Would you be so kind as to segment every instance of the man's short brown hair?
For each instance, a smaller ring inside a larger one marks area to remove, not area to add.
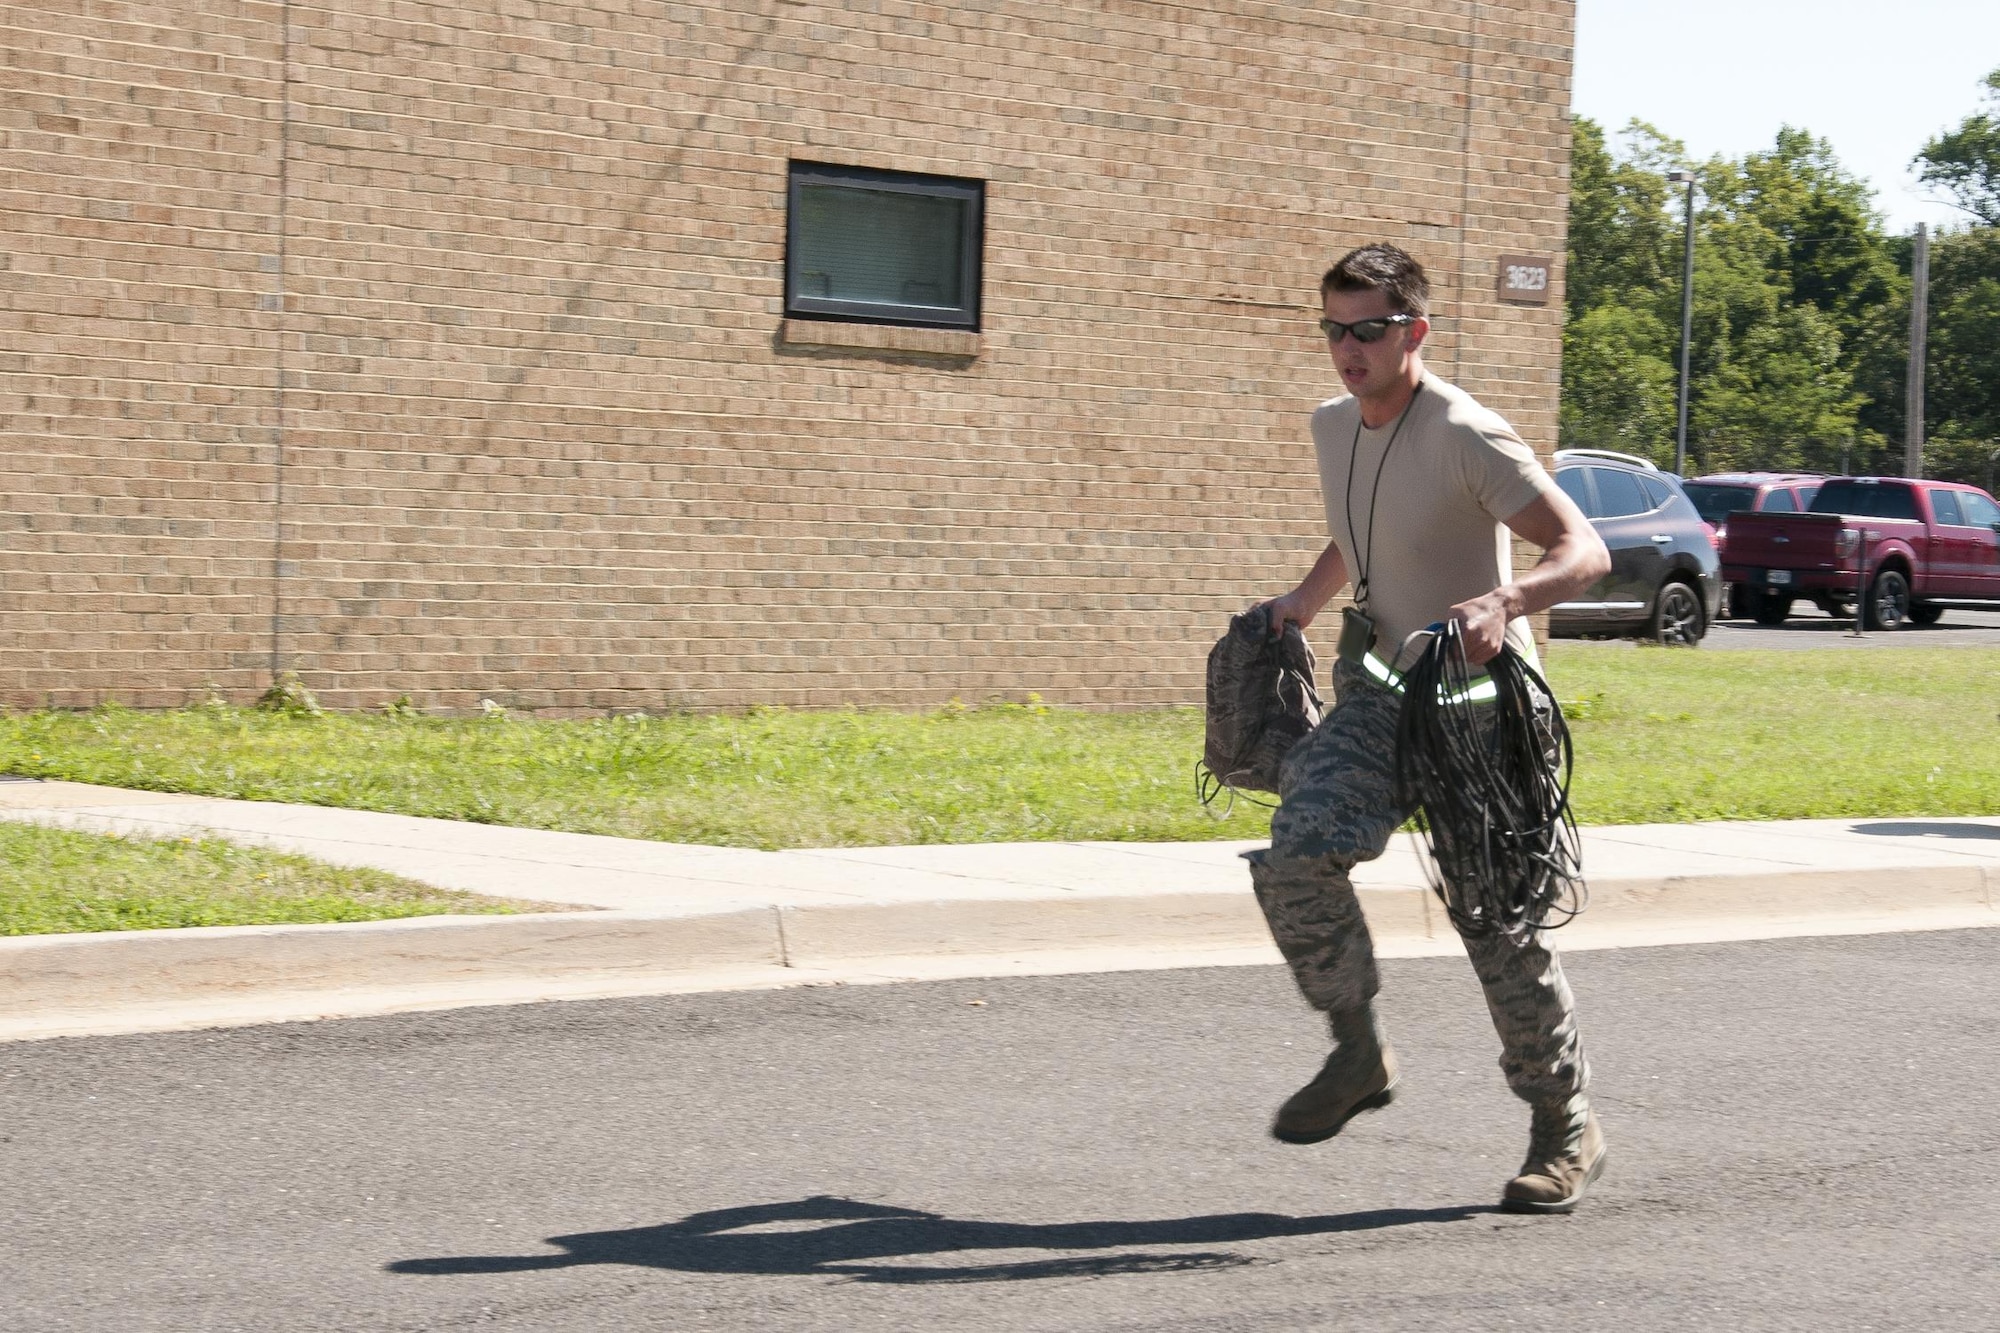
[[[1428,315],[1429,283],[1422,265],[1409,253],[1390,243],[1375,243],[1351,250],[1323,274],[1320,290],[1322,299],[1331,291],[1348,292],[1380,291],[1385,295],[1394,311],[1419,316]]]

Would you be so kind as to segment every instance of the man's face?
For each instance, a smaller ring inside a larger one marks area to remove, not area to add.
[[[1328,344],[1331,358],[1348,391],[1361,399],[1385,394],[1408,382],[1408,367],[1429,328],[1428,321],[1420,316],[1414,324],[1390,325],[1385,336],[1373,343],[1362,343],[1351,332]],[[1386,295],[1378,291],[1347,292],[1329,291],[1322,300],[1325,317],[1343,325],[1397,314]]]

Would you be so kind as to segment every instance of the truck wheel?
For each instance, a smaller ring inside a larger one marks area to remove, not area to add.
[[[1946,608],[1934,603],[1917,601],[1910,604],[1909,617],[1913,624],[1926,627],[1938,623]]]
[[[1885,568],[1876,575],[1864,608],[1865,626],[1871,630],[1887,632],[1902,628],[1910,619],[1910,598],[1908,581],[1899,570]]]
[[[1753,604],[1752,615],[1757,625],[1776,626],[1783,624],[1792,610],[1793,599],[1789,596],[1776,594],[1758,593]]]
[[[1656,600],[1648,635],[1663,645],[1692,647],[1698,645],[1707,628],[1704,608],[1697,592],[1685,582],[1674,580],[1663,584]]]
[[[1740,619],[1753,616],[1758,602],[1758,592],[1747,584],[1739,583],[1729,585],[1727,600],[1728,619]]]

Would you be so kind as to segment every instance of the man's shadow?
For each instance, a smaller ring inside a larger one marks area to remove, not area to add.
[[[1135,1247],[1207,1245],[1453,1221],[1497,1211],[1488,1205],[1416,1210],[1393,1209],[1308,1217],[1245,1213],[1147,1221],[1022,1224],[960,1220],[933,1213],[828,1196],[711,1211],[659,1226],[551,1237],[561,1254],[418,1258],[390,1263],[389,1272],[426,1275],[504,1273],[599,1264],[623,1264],[696,1272],[783,1275],[827,1275],[880,1283],[948,1283],[1213,1269],[1248,1264],[1251,1258],[1219,1251],[1139,1252],[978,1265],[907,1265],[877,1261],[993,1250],[1108,1250]]]

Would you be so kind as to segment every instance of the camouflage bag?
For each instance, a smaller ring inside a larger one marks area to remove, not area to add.
[[[1315,658],[1297,626],[1288,622],[1279,637],[1269,635],[1266,608],[1258,607],[1231,618],[1229,630],[1213,647],[1207,659],[1205,743],[1202,762],[1197,767],[1199,792],[1205,805],[1223,788],[1277,793],[1280,765],[1293,744],[1313,730],[1322,718],[1322,702],[1314,683]]]

